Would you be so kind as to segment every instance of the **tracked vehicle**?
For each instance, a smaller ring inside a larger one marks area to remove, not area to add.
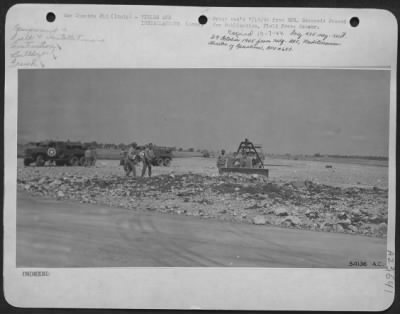
[[[261,153],[261,146],[259,145],[256,146],[251,142],[247,139],[246,139],[240,143],[238,148],[236,152],[233,156],[228,156],[226,166],[219,169],[221,173],[233,173],[256,174],[265,176],[269,177],[269,169],[266,169],[263,161],[264,157]]]

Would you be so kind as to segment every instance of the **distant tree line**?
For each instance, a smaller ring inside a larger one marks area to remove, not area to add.
[[[382,156],[370,156],[352,155],[332,155],[328,154],[330,155],[326,155],[327,157],[336,158],[351,158],[360,159],[377,160],[388,160],[388,157]]]
[[[373,156],[355,155],[348,155],[330,154],[324,154],[316,153],[315,152],[314,157],[319,157],[338,158],[348,158],[359,159],[378,160],[388,160],[388,157],[382,156]]]
[[[382,160],[387,161],[389,157],[385,156],[379,156],[357,155],[349,155],[331,154],[327,154],[315,153],[311,155],[305,154],[293,154],[289,153],[279,154],[274,154],[270,153],[265,155],[272,157],[276,157],[283,156],[286,158],[292,159],[307,158],[341,158],[346,159],[344,158],[353,159],[374,160]]]

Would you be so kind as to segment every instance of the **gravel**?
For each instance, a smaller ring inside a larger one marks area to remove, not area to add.
[[[198,216],[205,219],[215,219],[261,225],[272,225],[289,228],[356,234],[377,237],[385,237],[387,232],[388,189],[380,187],[334,186],[319,183],[312,180],[281,180],[259,176],[232,174],[219,176],[216,171],[207,173],[172,173],[170,169],[164,168],[151,178],[139,178],[125,177],[121,168],[116,164],[112,167],[104,167],[101,163],[96,168],[71,167],[19,167],[18,172],[18,189],[39,197],[63,200],[69,200],[91,204],[98,204],[140,211],[155,211],[179,215]]]

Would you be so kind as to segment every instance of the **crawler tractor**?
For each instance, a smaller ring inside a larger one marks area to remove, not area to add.
[[[263,161],[264,157],[260,150],[260,145],[256,146],[246,138],[245,140],[241,142],[237,150],[233,155],[228,157],[225,167],[220,168],[221,173],[235,173],[256,174],[263,175],[268,177],[269,173],[269,169],[265,169]]]

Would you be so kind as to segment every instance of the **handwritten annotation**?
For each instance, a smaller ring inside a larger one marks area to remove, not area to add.
[[[262,51],[276,51],[291,52],[300,46],[340,46],[346,38],[347,33],[343,31],[328,32],[322,30],[324,24],[333,24],[338,25],[347,23],[345,19],[305,18],[297,18],[293,17],[289,18],[249,17],[233,17],[229,18],[212,18],[212,24],[215,30],[208,39],[208,46],[217,46],[232,50],[250,49]]]
[[[46,28],[24,27],[18,24],[14,28],[10,40],[11,40],[10,51],[10,63],[11,67],[39,67],[43,68],[46,66],[46,62],[50,59],[56,60],[63,47],[66,42],[85,42],[89,43],[102,42],[105,40],[89,37],[80,33],[69,32],[66,28]]]

